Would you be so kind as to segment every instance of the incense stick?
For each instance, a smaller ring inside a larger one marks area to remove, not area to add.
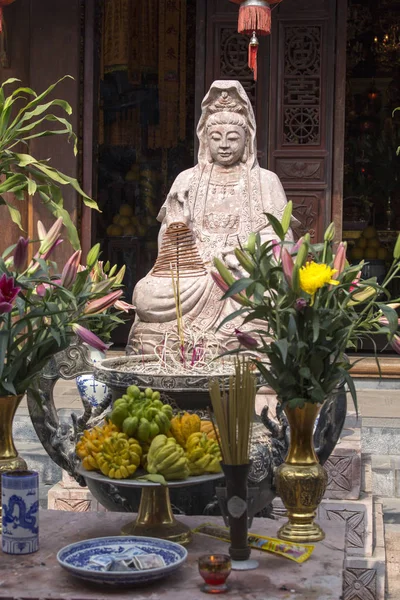
[[[249,361],[244,357],[235,361],[235,375],[229,378],[229,392],[228,394],[224,384],[221,385],[218,379],[213,379],[210,384],[210,394],[219,436],[219,441],[224,462],[231,465],[247,464],[249,460],[252,424],[255,407],[256,385],[255,375],[251,372]]]

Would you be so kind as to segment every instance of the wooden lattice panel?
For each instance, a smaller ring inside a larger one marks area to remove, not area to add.
[[[161,248],[152,272],[152,276],[171,278],[173,270],[174,276],[177,272],[180,276],[191,277],[197,277],[206,274],[206,270],[195,243],[192,232],[184,223],[173,223],[167,229],[164,235]]]

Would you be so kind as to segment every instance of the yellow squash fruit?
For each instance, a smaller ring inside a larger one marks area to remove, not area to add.
[[[173,437],[182,448],[185,448],[187,440],[191,434],[196,432],[200,432],[201,422],[199,415],[186,413],[175,416],[171,421],[170,431]]]
[[[135,473],[140,463],[142,454],[142,450],[138,442],[133,438],[128,438],[124,433],[113,433],[110,437],[106,438],[102,445],[100,450],[96,456],[96,459],[100,469],[103,474],[113,479],[124,479],[129,477]]]
[[[134,213],[134,210],[132,206],[128,204],[123,204],[120,206],[119,213],[122,217],[123,216],[131,217]]]

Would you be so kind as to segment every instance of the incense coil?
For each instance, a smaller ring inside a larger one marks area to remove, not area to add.
[[[205,276],[207,272],[198,250],[191,230],[183,222],[178,222],[170,224],[164,235],[161,248],[151,274],[158,277],[166,277],[171,278],[171,269],[180,276],[191,277]]]

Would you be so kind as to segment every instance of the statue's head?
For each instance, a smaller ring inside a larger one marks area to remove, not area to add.
[[[199,164],[212,162],[221,166],[231,166],[240,162],[247,163],[251,167],[257,164],[256,153],[256,128],[253,110],[248,97],[241,84],[236,81],[216,81],[212,85],[202,104],[202,114],[198,126],[197,132],[199,139]]]

